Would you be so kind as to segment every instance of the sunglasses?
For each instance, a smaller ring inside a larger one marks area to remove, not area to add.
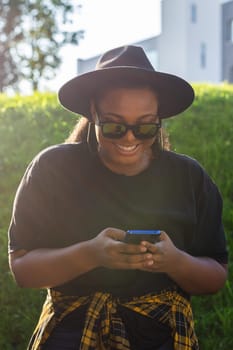
[[[101,128],[101,131],[104,137],[109,138],[115,139],[119,139],[126,135],[127,131],[130,130],[132,131],[135,138],[140,139],[146,139],[153,138],[161,127],[161,123],[144,123],[132,125],[124,124],[125,123],[107,122],[103,122],[97,121],[96,124],[97,125]]]

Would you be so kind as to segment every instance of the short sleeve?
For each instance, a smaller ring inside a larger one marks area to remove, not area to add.
[[[13,210],[8,233],[9,241],[9,251],[14,251],[20,249],[30,250],[49,246],[48,238],[53,228],[52,220],[53,212],[53,198],[51,194],[52,182],[52,174],[48,164],[49,162],[43,159],[38,155],[29,165],[23,177],[17,190],[13,205]]]
[[[222,208],[223,204],[221,195],[216,185],[202,168],[202,174],[198,189],[196,196],[197,202],[196,200],[197,206],[196,210],[197,216],[197,224],[191,250],[193,255],[198,256],[207,256],[212,258],[221,263],[227,263],[228,255],[226,245],[226,241],[222,219]]]

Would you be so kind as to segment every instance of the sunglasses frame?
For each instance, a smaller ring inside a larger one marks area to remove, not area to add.
[[[96,112],[97,119],[95,123],[95,124],[101,128],[101,131],[104,137],[109,138],[115,139],[119,139],[123,137],[127,134],[128,130],[130,130],[132,131],[135,138],[140,139],[148,139],[152,138],[156,136],[158,132],[161,127],[161,121],[159,118],[159,122],[155,123],[140,123],[132,125],[129,124],[116,122],[112,121],[108,121],[102,122],[100,121],[97,113]],[[125,131],[119,134],[114,135],[110,133],[105,133],[103,129],[104,125],[106,125],[107,124],[112,124],[124,126],[125,130]],[[145,134],[146,135],[140,134],[138,136],[137,132],[137,128],[140,126],[144,126],[145,125],[151,125],[156,126],[156,130],[154,135],[153,136]]]
[[[101,129],[101,131],[104,137],[116,139],[119,139],[123,137],[127,134],[128,130],[130,130],[132,131],[135,138],[140,139],[147,139],[155,137],[161,127],[161,123],[143,123],[132,125],[127,124],[123,123],[109,122],[99,122],[95,124],[98,125]],[[120,133],[115,135],[113,134],[104,132],[103,127],[107,124],[112,124],[117,125],[124,126],[125,130],[124,131]],[[154,134],[155,135],[150,135],[139,133],[137,133],[137,128],[141,126],[145,126],[146,125],[156,126],[156,130]],[[114,135],[115,136],[110,136],[110,135]]]

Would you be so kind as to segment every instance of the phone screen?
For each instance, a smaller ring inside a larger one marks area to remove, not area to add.
[[[126,233],[125,239],[124,242],[134,244],[140,244],[141,241],[147,241],[151,243],[155,243],[159,241],[161,232],[160,230],[128,230]]]

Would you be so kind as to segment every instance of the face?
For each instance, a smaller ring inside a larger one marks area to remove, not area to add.
[[[158,123],[159,119],[157,115],[158,107],[158,100],[155,93],[148,88],[139,88],[135,89],[129,88],[115,88],[105,93],[98,102],[96,107],[93,102],[91,108],[94,121],[98,124],[98,122],[106,122],[123,123],[132,126],[136,124],[149,123]],[[155,140],[156,136],[145,139],[138,139],[130,128],[125,135],[117,139],[105,137],[102,133],[100,126],[95,126],[99,155],[102,161],[108,168],[114,172],[127,175],[134,175],[146,169],[150,163],[152,158],[152,152],[151,147]]]

